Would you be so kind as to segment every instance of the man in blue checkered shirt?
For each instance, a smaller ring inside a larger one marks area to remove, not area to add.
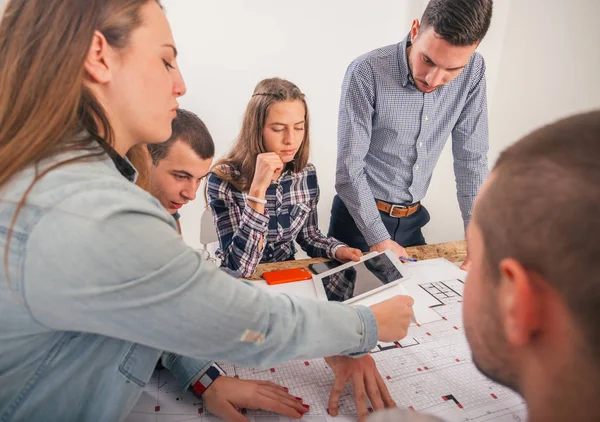
[[[402,42],[375,50],[359,57],[350,64],[344,79],[339,111],[336,189],[328,235],[363,251],[381,251],[390,249],[400,256],[405,256],[404,246],[413,246],[426,244],[421,229],[430,219],[428,211],[420,203],[427,191],[435,165],[447,140],[451,136],[458,199],[465,227],[470,219],[473,202],[487,174],[488,124],[484,59],[475,50],[489,28],[492,12],[492,0],[430,0],[420,21],[414,20],[409,34]],[[462,267],[468,266],[468,257]]]

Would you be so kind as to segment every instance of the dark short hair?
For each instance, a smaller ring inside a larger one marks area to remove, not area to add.
[[[452,45],[457,46],[470,46],[482,40],[486,34],[489,28],[492,16],[493,0],[430,0],[422,16],[421,21],[422,31],[429,27],[433,27],[434,31],[443,39]]]
[[[600,110],[572,116],[536,130],[503,152],[492,173],[493,179],[478,201],[475,214],[475,222],[481,230],[485,248],[485,266],[494,281],[499,280],[499,263],[506,258],[514,258],[527,269],[540,275],[556,289],[569,309],[598,365],[600,364],[600,250]]]
[[[167,141],[157,144],[148,144],[148,149],[151,156],[153,164],[155,165],[167,156],[173,143],[178,140],[184,142],[190,146],[200,158],[205,159],[214,158],[215,148],[213,140],[208,129],[202,120],[195,114],[189,111],[178,108],[176,117],[172,122],[172,135]]]

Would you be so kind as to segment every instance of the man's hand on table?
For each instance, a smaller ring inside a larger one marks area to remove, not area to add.
[[[461,270],[468,271],[471,261],[469,257],[468,249],[468,245],[467,244],[466,252],[466,256],[463,262],[460,267]]]
[[[301,400],[289,394],[287,388],[265,381],[245,380],[224,376],[219,376],[202,395],[205,407],[211,413],[228,422],[248,422],[247,418],[240,413],[238,409],[259,409],[276,413],[293,418],[299,418],[309,411],[309,406],[304,404]]]
[[[471,262],[468,256],[467,254],[467,256],[463,262],[460,267],[461,270],[468,271]]]
[[[332,369],[335,377],[333,386],[329,398],[328,411],[331,416],[337,416],[338,412],[339,400],[346,382],[350,382],[352,386],[359,421],[364,421],[369,414],[367,402],[367,397],[370,401],[374,410],[379,410],[384,408],[397,407],[391,396],[384,381],[378,371],[375,363],[371,356],[366,355],[358,358],[353,358],[345,356],[336,356],[324,358],[326,362]]]
[[[407,253],[405,249],[400,245],[396,242],[391,239],[386,240],[378,243],[370,247],[370,251],[382,252],[389,249],[398,257],[406,257]]]

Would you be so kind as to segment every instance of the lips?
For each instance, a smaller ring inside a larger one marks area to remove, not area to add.
[[[286,155],[290,155],[295,153],[296,152],[295,148],[294,150],[282,150],[282,153]]]
[[[170,204],[172,209],[180,209],[183,205],[184,204],[180,204],[171,202]]]

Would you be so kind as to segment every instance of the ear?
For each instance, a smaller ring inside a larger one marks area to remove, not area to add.
[[[103,34],[98,31],[95,31],[93,37],[92,42],[84,63],[84,69],[86,70],[88,78],[92,81],[101,84],[105,84],[111,80],[110,63],[109,57],[111,48]]]
[[[543,299],[540,290],[536,288],[536,278],[531,272],[527,270],[516,259],[508,258],[499,262],[499,269],[501,274],[498,300],[500,313],[505,333],[505,337],[510,344],[517,346],[524,346],[528,344],[535,333],[539,330],[543,310],[541,304]]]
[[[416,19],[412,21],[410,33],[411,33],[411,43],[414,43],[419,33],[420,28],[420,24],[418,19]]]

